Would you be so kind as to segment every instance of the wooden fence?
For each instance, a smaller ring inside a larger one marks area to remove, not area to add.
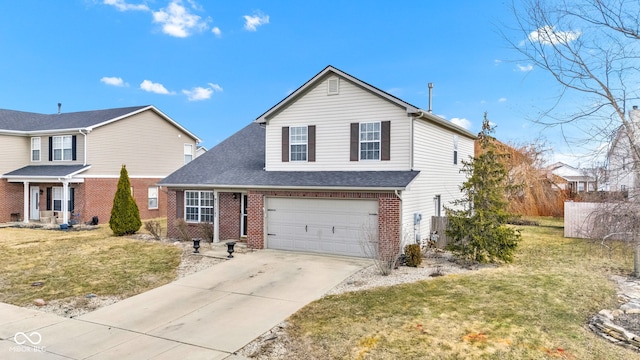
[[[436,216],[431,216],[431,232],[430,237],[436,231],[438,235],[438,240],[435,245],[438,249],[444,249],[449,242],[449,240],[446,235],[446,231],[448,224],[448,218],[443,216],[440,217]]]

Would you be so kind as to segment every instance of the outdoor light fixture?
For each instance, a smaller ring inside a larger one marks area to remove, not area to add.
[[[228,247],[227,253],[228,251],[229,255],[226,257],[229,258],[233,258],[234,256],[232,255],[234,251],[234,247],[236,243],[236,242],[231,241],[226,243]]]
[[[199,253],[198,249],[200,248],[200,243],[201,239],[197,238],[194,238],[193,241],[194,253]]]

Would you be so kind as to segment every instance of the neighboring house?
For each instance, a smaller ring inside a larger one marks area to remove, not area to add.
[[[195,157],[198,157],[204,154],[207,150],[204,146],[200,146],[199,144],[196,149]]]
[[[473,156],[475,135],[454,124],[408,103],[333,67],[329,66],[247,126],[158,183],[168,189],[168,235],[177,237],[176,220],[185,219],[193,237],[202,237],[201,223],[213,222],[214,240],[246,238],[249,247],[291,250],[368,257],[368,248],[388,254],[400,250],[400,241],[405,244],[429,237],[431,216],[444,215],[443,206],[462,196],[459,189],[466,177],[460,172],[463,160]]]
[[[582,170],[561,162],[558,162],[553,164],[548,168],[551,173],[556,176],[555,185],[558,189],[568,191],[571,193],[579,193],[595,191],[598,189],[595,177],[588,175]]]
[[[0,161],[0,197],[1,201],[0,222],[20,219],[25,222],[36,221],[67,223],[71,217],[80,221],[87,221],[97,215],[101,222],[108,222],[122,164],[126,165],[131,182],[131,189],[143,219],[163,216],[166,212],[166,193],[156,185],[158,181],[194,158],[197,144],[200,140],[193,134],[153,106],[132,107],[68,113],[42,114],[0,109],[0,151],[3,155]]]
[[[616,132],[613,140],[611,144],[607,155],[606,174],[606,181],[609,191],[620,191],[625,192],[638,187],[637,169],[631,150],[630,140],[626,130],[621,126]],[[637,106],[633,106],[633,109],[629,113],[629,118],[630,124],[635,125],[640,124],[640,111]]]

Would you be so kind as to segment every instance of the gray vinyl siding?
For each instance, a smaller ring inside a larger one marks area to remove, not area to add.
[[[297,170],[301,171],[390,170],[410,170],[410,122],[405,109],[379,97],[341,78],[339,95],[327,95],[327,78],[320,82],[286,108],[269,120],[266,129],[266,169],[270,171],[285,171]],[[369,161],[350,161],[350,124],[357,122],[381,122],[390,120],[390,161],[373,160]],[[282,162],[282,127],[300,126],[316,125],[316,157],[315,162]]]
[[[435,215],[434,197],[440,194],[442,206],[451,206],[452,201],[461,197],[460,187],[466,179],[464,174],[459,172],[462,168],[462,160],[469,160],[474,154],[474,140],[462,135],[458,134],[458,165],[453,164],[453,138],[455,134],[451,131],[442,127],[420,120],[414,120],[414,169],[421,172],[402,195],[402,210],[404,242],[409,243],[415,239],[414,226],[414,213],[422,213],[422,221],[419,230],[424,241],[429,237],[431,216]],[[440,213],[444,216],[444,210]]]
[[[196,146],[195,140],[151,110],[148,110],[121,120],[96,128],[87,137],[87,163],[91,165],[90,169],[81,175],[85,177],[118,176],[122,165],[126,165],[129,176],[162,178],[184,165],[184,144],[192,144],[195,152]],[[78,143],[82,140],[79,136]]]

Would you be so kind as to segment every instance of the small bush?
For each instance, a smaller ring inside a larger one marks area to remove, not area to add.
[[[422,257],[420,247],[418,244],[408,244],[410,245],[406,245],[404,249],[406,257],[406,262],[407,266],[414,267],[415,267],[419,266],[422,262]]]
[[[213,242],[214,236],[214,227],[213,223],[203,222],[199,224],[199,225],[202,238],[206,241]]]
[[[152,220],[145,222],[145,228],[156,240],[160,240],[161,238],[161,232],[162,230],[160,222],[155,220]]]
[[[109,225],[115,236],[130,235],[136,233],[142,225],[139,210],[131,192],[131,186],[125,164],[122,166],[113,203]]]
[[[181,241],[185,241],[187,242],[192,240],[192,238],[190,234],[189,234],[187,222],[182,219],[178,219],[175,223],[176,229],[178,230],[179,234],[179,240]]]

